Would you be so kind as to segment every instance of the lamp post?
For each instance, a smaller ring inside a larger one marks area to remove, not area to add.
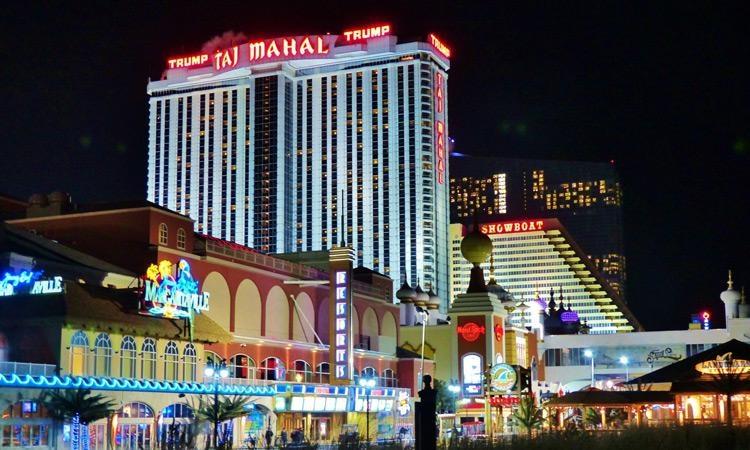
[[[224,360],[223,359],[220,363],[208,362],[204,371],[205,376],[213,379],[213,402],[212,407],[214,419],[213,442],[214,449],[218,448],[218,429],[219,423],[218,419],[219,407],[219,403],[218,388],[220,380],[228,377],[229,373]]]
[[[421,342],[422,340],[421,348],[421,352],[420,371],[418,379],[418,382],[421,382],[424,375],[424,355],[425,339],[426,327],[427,321],[429,317],[429,311],[419,306],[416,306],[416,310],[422,317],[422,331]]]
[[[588,349],[584,351],[584,355],[586,358],[590,358],[591,362],[591,388],[595,387],[594,386],[594,355],[592,351]]]
[[[458,420],[457,411],[458,407],[457,403],[457,399],[460,392],[461,388],[457,380],[452,380],[448,386],[449,392],[453,395],[454,399],[454,428],[457,428],[457,418]],[[452,438],[456,438],[454,437],[452,431]]]
[[[627,382],[629,381],[629,377],[628,368],[629,361],[628,357],[624,356],[620,356],[619,361],[620,363],[624,365],[625,369],[625,381]]]
[[[369,448],[370,442],[369,417],[370,411],[370,401],[371,389],[376,386],[376,382],[374,378],[360,378],[359,381],[360,386],[364,389],[365,393],[366,403],[365,407],[366,413],[366,433],[367,445]]]

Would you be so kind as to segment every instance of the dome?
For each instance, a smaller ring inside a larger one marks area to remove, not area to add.
[[[729,277],[727,282],[728,288],[720,294],[720,299],[725,303],[738,303],[741,298],[741,294],[737,291],[733,289],[732,271],[729,272]]]
[[[421,287],[418,284],[415,290],[416,294],[414,298],[414,303],[415,303],[420,306],[424,306],[429,302],[430,298],[429,294],[423,291]]]
[[[432,289],[429,289],[431,290],[427,293],[429,297],[428,304],[427,303],[428,309],[435,309],[433,310],[439,309],[441,303],[441,299],[436,295]]]
[[[400,289],[396,293],[396,297],[403,303],[412,303],[416,295],[416,291],[412,288],[405,282],[404,282]]]
[[[48,199],[50,203],[65,203],[69,201],[69,196],[68,194],[61,191],[55,191],[48,195]]]
[[[47,198],[44,194],[36,194],[30,195],[29,202],[32,205],[39,206],[43,206],[47,205]]]
[[[487,235],[483,233],[475,226],[474,230],[466,235],[461,242],[461,246],[460,246],[463,257],[473,264],[478,265],[486,261],[492,252],[492,241]]]

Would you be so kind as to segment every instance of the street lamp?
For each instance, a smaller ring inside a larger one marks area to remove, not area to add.
[[[420,371],[418,379],[418,382],[421,382],[424,375],[424,354],[425,340],[426,326],[429,316],[429,311],[419,306],[416,306],[416,310],[422,318],[422,337],[421,354]]]
[[[219,405],[218,386],[221,379],[229,377],[229,372],[223,359],[221,362],[217,363],[209,361],[204,369],[204,373],[207,378],[213,378],[213,403],[212,407],[214,420],[214,424],[213,441],[214,449],[218,448],[218,429],[219,423],[218,419],[219,411]]]
[[[628,357],[624,356],[620,356],[619,361],[620,363],[624,365],[625,369],[625,381],[627,382],[629,381],[629,377],[628,368],[629,361]]]
[[[376,380],[373,378],[359,378],[359,385],[364,388],[366,400],[366,406],[365,404],[366,414],[366,434],[367,444],[369,448],[370,442],[369,419],[370,409],[370,398],[371,390],[376,384]]]
[[[591,388],[595,387],[594,386],[594,355],[592,351],[588,349],[584,351],[584,355],[586,358],[590,358],[591,362]]]

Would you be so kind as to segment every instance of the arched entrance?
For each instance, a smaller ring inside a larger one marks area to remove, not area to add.
[[[116,413],[113,426],[115,430],[114,444],[117,449],[130,450],[148,449],[152,448],[153,440],[153,429],[155,422],[155,417],[153,409],[145,403],[137,402],[133,402],[123,405]]]
[[[240,419],[240,427],[242,434],[242,447],[253,448],[252,442],[255,441],[255,447],[259,448],[265,446],[264,435],[266,429],[269,428],[270,414],[271,412],[269,408],[260,404],[254,403],[248,405],[248,413]]]
[[[174,449],[180,447],[181,443],[185,443],[189,449],[195,447],[195,437],[190,426],[195,417],[193,409],[189,405],[182,403],[176,403],[167,406],[161,410],[158,420],[157,436],[157,440],[160,445],[166,445],[168,448],[174,445]]]

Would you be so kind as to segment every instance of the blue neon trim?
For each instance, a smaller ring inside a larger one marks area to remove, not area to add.
[[[96,390],[127,391],[155,392],[162,393],[207,394],[214,394],[214,385],[197,383],[116,378],[98,377],[63,376],[38,376],[11,374],[0,374],[0,387],[9,387],[71,389],[82,388]],[[232,385],[218,384],[216,391],[220,394],[225,395],[272,396],[276,394],[276,389],[274,385],[264,386]]]

